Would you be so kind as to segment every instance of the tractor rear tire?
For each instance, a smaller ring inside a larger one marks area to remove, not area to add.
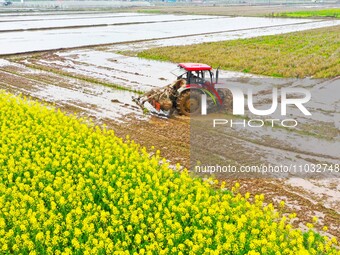
[[[201,95],[202,94],[197,91],[191,90],[187,90],[182,93],[178,98],[176,102],[177,110],[180,115],[190,116],[191,115],[196,115],[200,112],[201,106]]]

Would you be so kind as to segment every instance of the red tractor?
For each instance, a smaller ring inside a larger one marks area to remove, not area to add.
[[[138,98],[134,98],[134,101],[145,110],[155,115],[162,117],[169,117],[176,108],[179,114],[188,116],[199,113],[201,108],[201,95],[204,93],[216,104],[222,105],[226,98],[226,94],[216,90],[215,85],[218,81],[218,75],[219,71],[217,68],[215,75],[212,71],[212,67],[208,65],[199,63],[180,63],[177,69],[171,72],[177,76],[177,80],[172,84],[160,89],[155,89],[145,94]]]
[[[215,75],[215,81],[211,66],[205,64],[195,63],[181,63],[177,66],[179,66],[180,70],[185,72],[177,78],[184,78],[187,84],[177,90],[178,94],[176,101],[176,107],[179,114],[185,115],[196,114],[200,112],[201,106],[201,94],[203,93],[208,94],[210,98],[214,98],[217,99],[219,104],[223,104],[223,100],[215,88],[215,85],[218,81],[218,75],[219,71],[217,68]]]

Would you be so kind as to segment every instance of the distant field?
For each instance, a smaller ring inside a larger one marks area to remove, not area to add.
[[[280,13],[274,16],[283,17],[299,17],[303,18],[312,17],[325,17],[340,18],[340,8],[338,9],[334,9],[316,10],[300,11],[290,12],[286,12]]]
[[[191,5],[187,6],[183,5],[166,5],[162,6],[160,5],[148,7],[139,7],[124,9],[124,11],[135,11],[143,13],[151,13],[180,14],[197,14],[201,15],[203,14],[207,15],[246,16],[276,16],[288,13],[294,13],[317,12],[323,9],[326,11],[340,10],[338,9],[334,9],[326,10],[327,7],[315,4],[312,8],[313,11],[309,11],[312,9],[307,9],[302,5],[290,6],[292,5],[278,5],[270,6],[272,5],[262,6],[201,6],[197,6]],[[300,17],[299,15],[294,17]]]
[[[340,72],[340,26],[317,29],[280,35],[266,36],[248,39],[243,39],[177,47],[177,46],[154,48],[137,53],[139,57],[157,60],[177,62],[203,62],[222,69],[258,74],[277,77],[306,77],[325,78],[339,76]]]

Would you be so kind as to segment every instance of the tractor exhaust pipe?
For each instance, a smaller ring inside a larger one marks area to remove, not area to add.
[[[216,79],[215,83],[218,83],[219,69],[221,67],[218,67],[216,71],[216,76],[215,74]]]

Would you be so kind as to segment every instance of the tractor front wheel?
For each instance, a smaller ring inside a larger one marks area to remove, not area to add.
[[[200,110],[201,104],[201,95],[198,91],[188,90],[181,93],[176,102],[177,108],[177,110],[180,115],[184,115],[188,116],[198,114]]]

